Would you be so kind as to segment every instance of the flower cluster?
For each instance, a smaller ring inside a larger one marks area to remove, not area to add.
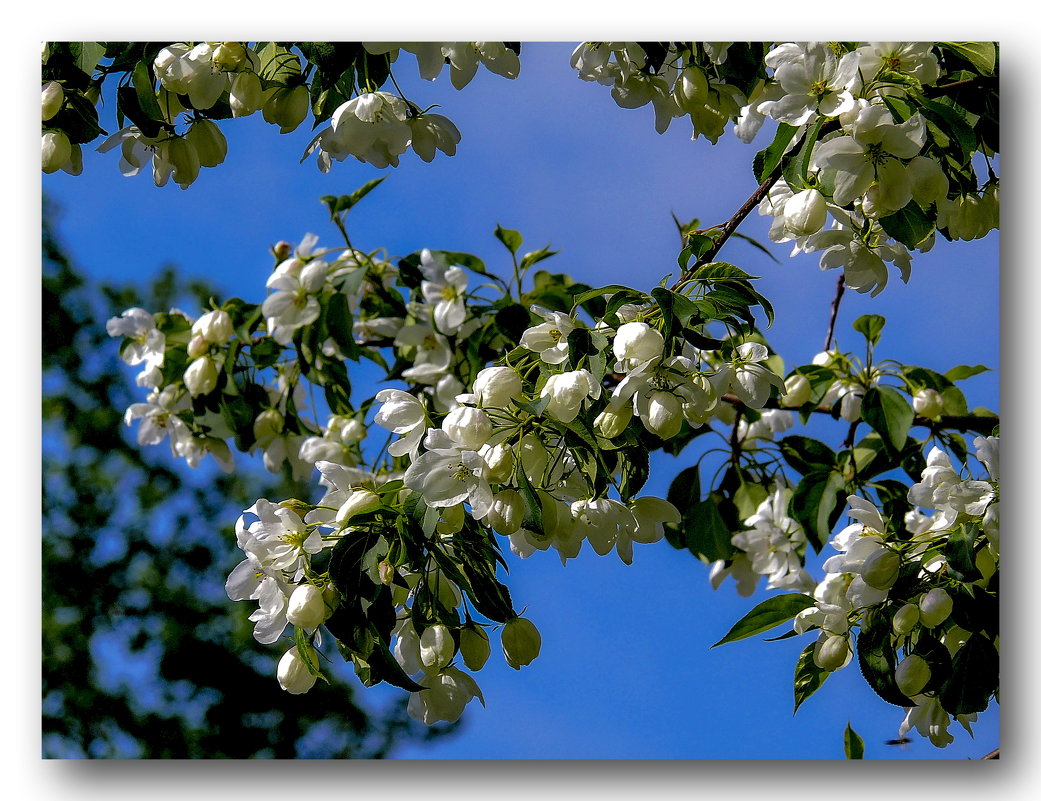
[[[892,685],[911,703],[900,731],[901,737],[913,728],[940,748],[954,741],[948,730],[952,715],[966,728],[987,705],[986,698],[997,689],[997,671],[970,675],[981,684],[982,701],[970,709],[953,688],[970,678],[969,658],[959,658],[962,649],[993,654],[996,666],[997,624],[995,612],[985,610],[988,586],[998,567],[998,437],[976,437],[976,456],[987,472],[983,479],[966,478],[954,470],[947,454],[938,448],[931,449],[919,483],[912,486],[906,497],[912,507],[899,522],[886,519],[875,505],[857,496],[848,497],[849,515],[855,522],[838,532],[829,543],[836,553],[824,562],[825,577],[811,592],[816,603],[795,616],[795,632],[820,631],[812,652],[813,664],[827,673],[844,667],[852,659],[851,629],[860,626],[862,654],[868,637],[876,654],[892,654]]]
[[[506,78],[516,78],[520,71],[519,45],[491,42],[389,43],[298,43],[178,42],[161,46],[149,44],[50,43],[44,46],[42,100],[42,169],[46,174],[62,170],[78,176],[82,170],[82,145],[101,133],[100,126],[83,123],[96,120],[101,85],[108,75],[124,71],[131,84],[116,97],[120,126],[125,118],[134,121],[105,139],[97,149],[103,153],[119,148],[121,173],[130,177],[150,167],[155,185],[164,187],[171,179],[183,189],[195,182],[202,167],[214,167],[224,162],[229,145],[217,122],[262,113],[263,119],[284,134],[296,130],[311,113],[317,124],[330,121],[309,146],[304,157],[319,150],[318,163],[323,172],[349,156],[380,167],[395,166],[409,146],[425,161],[431,161],[438,150],[453,156],[461,134],[447,117],[427,111],[400,95],[381,90],[401,49],[416,54],[421,77],[433,81],[448,63],[453,86],[460,90],[472,80],[479,66]],[[330,59],[339,63],[342,72],[331,75],[324,70]],[[90,82],[86,91],[79,89],[85,76]]]

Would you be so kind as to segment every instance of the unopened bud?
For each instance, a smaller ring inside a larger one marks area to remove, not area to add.
[[[866,584],[876,589],[887,590],[895,584],[899,575],[899,570],[901,561],[898,553],[887,548],[883,548],[874,552],[865,560],[861,572],[861,576]]]
[[[282,656],[277,667],[277,678],[282,689],[292,694],[303,694],[312,688],[318,678],[310,672],[306,664],[299,654],[298,648],[294,646]]]
[[[596,418],[594,422],[596,428],[606,438],[613,439],[621,435],[632,419],[633,413],[631,404],[627,404],[614,408],[609,405]]]
[[[253,425],[254,439],[263,447],[265,446],[282,433],[284,426],[284,417],[277,409],[266,409],[258,415]]]
[[[943,412],[943,399],[939,392],[933,389],[925,388],[916,392],[913,398],[913,406],[915,413],[925,418],[934,419],[938,418]]]
[[[218,309],[202,315],[192,326],[191,334],[201,336],[208,342],[217,345],[223,345],[228,342],[233,332],[232,320],[228,312]]]
[[[379,578],[381,583],[388,586],[393,584],[396,573],[396,569],[388,560],[384,560],[379,563],[378,568]]]
[[[229,93],[229,103],[232,110],[233,117],[243,117],[251,115],[261,108],[263,101],[263,90],[260,79],[255,73],[249,72],[236,73],[232,81]]]
[[[473,671],[480,670],[487,661],[490,655],[490,644],[488,636],[479,626],[469,626],[460,631],[460,652],[467,668]]]
[[[313,629],[320,625],[327,618],[327,610],[322,591],[317,587],[311,584],[301,584],[295,588],[290,596],[287,607],[287,619],[289,623],[307,629]]]
[[[811,394],[811,385],[809,379],[804,375],[800,374],[796,374],[789,377],[785,382],[785,388],[784,393],[780,399],[780,405],[784,407],[798,407],[803,405],[809,401]]]
[[[530,664],[539,654],[541,647],[541,637],[535,625],[528,620],[520,617],[510,619],[505,625],[502,634],[502,645],[506,661],[509,666],[518,670],[523,666]]]
[[[64,92],[60,84],[54,81],[51,81],[43,85],[42,92],[42,121],[48,121],[58,113],[64,100]]]
[[[196,359],[208,353],[209,349],[209,344],[203,336],[197,335],[191,338],[187,346],[187,352],[189,359]]]
[[[664,339],[661,333],[644,322],[630,322],[620,326],[615,336],[613,347],[613,351],[617,359],[622,360],[647,361],[662,355],[664,348]]]
[[[521,397],[523,386],[521,378],[514,368],[503,366],[486,368],[480,371],[474,381],[473,390],[477,396],[479,404],[483,407],[508,408],[512,400]]]
[[[823,195],[816,189],[806,189],[795,194],[785,202],[783,212],[785,228],[794,235],[798,237],[808,236],[819,232],[823,227],[827,219],[827,207]]]
[[[944,589],[935,588],[926,593],[919,601],[921,623],[928,628],[932,628],[942,623],[951,613],[953,609],[953,601],[951,597]]]
[[[909,634],[919,624],[920,616],[920,610],[917,604],[908,603],[901,607],[894,616],[893,621],[893,629],[896,634],[901,635]]]
[[[488,519],[489,523],[495,531],[504,536],[510,536],[520,529],[524,515],[524,506],[522,498],[516,490],[506,489],[495,495]]]
[[[271,250],[274,257],[280,262],[288,258],[292,254],[293,250],[292,246],[289,242],[282,240],[274,245]]]
[[[905,695],[910,697],[919,694],[928,683],[931,677],[931,670],[927,662],[920,656],[913,653],[900,662],[895,671],[895,680],[898,688]]]
[[[221,42],[214,50],[212,57],[212,64],[215,69],[226,72],[233,71],[246,62],[247,56],[246,50],[240,42]]]
[[[438,672],[450,663],[455,653],[455,645],[450,632],[444,624],[436,624],[425,628],[420,638],[420,661],[427,672],[432,674]]]
[[[225,160],[228,148],[226,139],[216,124],[209,120],[203,119],[198,119],[192,125],[185,137],[195,149],[198,155],[199,164],[203,167],[214,167],[220,164]]]
[[[492,432],[492,423],[487,413],[483,410],[467,406],[460,406],[448,413],[442,424],[442,430],[465,450],[476,450],[486,443]]]
[[[63,131],[49,131],[42,134],[42,172],[51,174],[59,170],[70,160],[72,153],[71,142]]]
[[[367,489],[354,489],[349,491],[348,497],[337,513],[335,520],[339,523],[346,522],[355,516],[378,509],[382,504],[379,496]]]
[[[309,94],[306,86],[299,85],[291,88],[287,87],[278,89],[273,94],[265,103],[263,109],[263,117],[268,123],[280,125],[280,133],[288,133],[296,129],[306,117],[309,109]]]
[[[847,663],[851,654],[846,636],[835,635],[829,637],[814,650],[814,663],[823,670],[832,671],[838,670]]]
[[[216,387],[219,375],[215,364],[210,356],[202,356],[191,363],[184,373],[183,379],[186,387],[192,396],[205,395],[213,391]]]

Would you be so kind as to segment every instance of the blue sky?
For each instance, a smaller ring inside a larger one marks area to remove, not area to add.
[[[231,293],[259,303],[271,264],[267,246],[314,232],[331,245],[337,238],[318,197],[349,192],[379,174],[388,178],[351,216],[352,240],[365,250],[383,247],[397,257],[423,247],[473,252],[494,269],[507,270],[508,256],[491,234],[497,222],[523,232],[526,250],[549,244],[562,253],[544,265],[590,284],[625,283],[647,290],[676,267],[677,235],[670,214],[716,224],[729,217],[755,187],[749,160],[767,138],[748,147],[728,133],[717,146],[689,139],[689,124],[680,118],[664,136],[655,134],[651,109],[619,110],[606,87],[579,81],[567,63],[571,44],[524,44],[521,75],[515,82],[482,71],[462,93],[453,90],[446,72],[433,84],[414,78],[414,58],[401,54],[398,81],[420,107],[437,102],[463,133],[457,156],[426,163],[407,153],[398,169],[380,171],[353,161],[336,163],[327,176],[299,158],[312,135],[306,126],[282,137],[257,116],[224,125],[230,146],[226,164],[205,171],[190,189],[156,188],[148,175],[125,180],[118,172],[116,154],[85,153],[83,176],[46,175],[42,187],[63,206],[59,232],[81,268],[99,279],[141,279],[172,262],[186,275],[206,276]],[[869,758],[977,758],[997,745],[997,714],[989,711],[977,727],[975,742],[957,727],[955,743],[942,751],[917,738],[906,750],[881,745],[895,735],[903,713],[874,697],[853,664],[833,676],[792,718],[792,672],[805,638],[765,644],[754,639],[708,650],[762,596],[741,600],[729,584],[714,593],[702,564],[664,544],[638,547],[633,566],[586,551],[563,568],[551,552],[511,562],[510,592],[543,633],[543,653],[530,667],[513,672],[496,655],[476,677],[489,703],[486,711],[472,704],[459,737],[399,753],[411,758],[840,758],[847,718],[866,741]],[[849,323],[862,313],[888,316],[879,355],[944,371],[957,364],[999,364],[998,239],[994,233],[980,242],[939,244],[931,253],[916,255],[909,285],[894,279],[878,299],[846,293],[837,328],[839,346],[860,347]],[[813,256],[788,259],[786,246],[772,246],[780,265],[736,240],[719,255],[761,277],[758,288],[775,303],[778,321],[766,335],[790,365],[807,363],[823,344],[836,273],[821,273]],[[970,405],[999,409],[996,371],[963,383]],[[765,241],[766,221],[753,214],[741,230]],[[646,492],[663,494],[672,475],[654,476]],[[377,688],[369,697],[383,700],[399,690]]]

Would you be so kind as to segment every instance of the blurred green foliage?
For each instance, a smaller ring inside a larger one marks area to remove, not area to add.
[[[260,646],[252,639],[251,604],[229,602],[223,582],[241,555],[234,542],[233,522],[258,497],[307,497],[308,489],[250,466],[226,477],[207,463],[195,472],[173,459],[166,445],[140,448],[121,420],[124,408],[145,398],[117,356],[118,343],[105,334],[105,320],[131,306],[196,308],[215,292],[209,286],[181,281],[171,268],[164,271],[146,288],[98,285],[78,273],[54,234],[54,210],[44,201],[42,317],[43,352],[43,530],[42,553],[43,756],[53,758],[204,758],[385,757],[400,743],[440,737],[454,727],[424,727],[406,716],[404,694],[378,710],[360,707],[350,678],[316,686],[303,697],[282,692],[275,679],[275,664],[284,649]]]

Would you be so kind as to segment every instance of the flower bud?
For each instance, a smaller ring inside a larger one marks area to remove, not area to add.
[[[535,625],[528,620],[520,617],[510,619],[505,625],[502,634],[502,645],[506,661],[509,666],[518,670],[523,666],[530,664],[539,654],[541,646],[541,637]]]
[[[495,495],[490,513],[488,517],[488,522],[496,532],[504,536],[510,536],[520,529],[524,515],[524,506],[522,498],[516,490],[506,489]]]
[[[302,84],[294,87],[286,87],[277,89],[271,97],[264,103],[263,116],[268,123],[280,125],[280,133],[288,133],[296,129],[306,117],[310,106],[308,88]]]
[[[223,134],[215,123],[206,119],[197,119],[186,134],[187,141],[195,148],[201,167],[214,167],[224,162],[227,153],[227,142]]]
[[[299,654],[298,648],[294,646],[282,656],[277,667],[277,678],[282,689],[292,694],[304,694],[315,684],[317,677],[311,674],[306,664]]]
[[[901,607],[894,616],[893,621],[893,629],[896,634],[901,635],[909,634],[918,625],[920,618],[920,610],[917,604],[908,603]]]
[[[625,430],[633,416],[632,405],[626,404],[615,409],[610,405],[597,416],[594,422],[597,429],[605,438],[612,439],[619,436]]]
[[[473,671],[480,670],[487,661],[490,655],[490,645],[488,635],[478,626],[468,626],[460,631],[460,645],[459,649],[466,667]]]
[[[488,449],[483,455],[487,467],[484,476],[490,483],[502,483],[508,480],[512,476],[515,463],[515,459],[511,450],[502,443]]]
[[[64,172],[74,176],[81,175],[83,170],[82,159],[82,152],[81,145],[77,143],[72,143],[70,158],[61,168]]]
[[[189,392],[193,397],[208,394],[216,388],[218,377],[218,372],[212,358],[208,356],[204,356],[192,362],[186,370],[183,377],[184,383]]]
[[[251,115],[259,109],[263,102],[263,90],[259,76],[251,72],[236,73],[232,81],[229,93],[229,101],[233,117],[242,117]]]
[[[638,396],[639,409],[642,421],[647,429],[662,439],[669,439],[678,433],[683,422],[682,403],[679,397],[673,393],[661,390],[656,390],[649,393],[644,403],[642,396]]]
[[[780,399],[780,405],[786,407],[798,407],[803,405],[809,401],[811,394],[811,385],[808,378],[804,375],[800,374],[794,374],[785,381],[785,389],[783,394]]]
[[[919,601],[921,625],[932,628],[940,624],[951,614],[953,608],[953,600],[945,590],[937,588],[928,591]]]
[[[282,433],[284,426],[284,417],[277,409],[266,409],[258,415],[253,425],[254,438],[262,447],[266,447],[270,442]]]
[[[343,523],[348,521],[354,516],[378,509],[382,505],[379,496],[367,489],[354,489],[349,491],[347,498],[336,514],[335,519],[337,523]]]
[[[486,443],[492,432],[492,423],[487,413],[482,410],[467,406],[460,406],[448,413],[442,424],[442,430],[465,450],[476,450]]]
[[[390,586],[394,583],[394,579],[396,575],[396,569],[389,561],[383,560],[378,565],[378,573],[380,581],[383,585]]]
[[[61,131],[49,131],[42,134],[42,171],[47,174],[51,174],[59,170],[70,160],[72,153],[72,145],[66,134]]]
[[[913,406],[915,413],[925,418],[936,419],[943,413],[943,399],[939,392],[933,389],[925,388],[916,392],[913,398]]]
[[[709,89],[707,76],[702,70],[694,66],[690,66],[683,70],[675,86],[675,96],[677,104],[684,113],[690,114],[700,111],[709,100]]]
[[[327,618],[327,611],[322,591],[313,584],[301,584],[295,588],[289,598],[287,609],[287,619],[290,624],[308,629],[313,629],[320,625]]]
[[[217,309],[204,314],[192,325],[191,334],[203,337],[207,342],[217,345],[223,345],[228,342],[233,332],[232,320],[226,311]]]
[[[875,551],[865,560],[861,572],[861,576],[866,584],[876,589],[887,590],[895,584],[898,578],[901,561],[899,554],[887,548],[882,548]]]
[[[449,664],[455,654],[455,645],[450,632],[444,624],[436,624],[426,628],[420,638],[420,661],[427,673],[436,673]]]
[[[461,531],[465,521],[466,514],[462,502],[442,509],[441,508],[440,519],[436,525],[436,529],[439,534],[446,535],[450,535]]]
[[[222,42],[213,50],[212,60],[212,64],[215,69],[224,72],[234,71],[246,62],[247,56],[246,50],[240,42]]]
[[[172,166],[172,179],[184,190],[197,179],[201,165],[198,154],[193,144],[183,137],[175,136],[160,144],[157,156]]]
[[[848,661],[851,654],[846,636],[834,635],[829,637],[815,649],[813,658],[816,665],[823,670],[834,671],[843,667]]]
[[[196,359],[208,353],[209,349],[209,343],[201,335],[196,335],[191,338],[187,346],[187,352],[189,359]]]
[[[292,244],[284,240],[281,240],[272,247],[271,251],[276,260],[280,262],[288,258],[292,254],[293,250]]]
[[[919,694],[928,683],[931,677],[931,671],[927,662],[921,657],[915,654],[911,654],[899,663],[895,671],[895,679],[898,689],[906,696],[910,697]]]
[[[645,323],[639,322],[630,322],[620,326],[615,336],[613,347],[613,351],[617,359],[622,360],[647,361],[662,355],[664,348],[664,339],[660,332]]]
[[[64,92],[60,84],[54,81],[51,81],[43,85],[42,92],[42,121],[48,121],[58,113],[64,100]]]
[[[827,219],[827,208],[825,199],[817,189],[806,189],[795,194],[785,202],[783,213],[785,226],[787,230],[797,237],[808,236],[816,233],[822,229]]]
[[[483,407],[507,408],[511,402],[521,396],[523,386],[521,376],[511,367],[500,366],[486,368],[480,371],[474,381],[473,390],[477,396],[479,404]]]

